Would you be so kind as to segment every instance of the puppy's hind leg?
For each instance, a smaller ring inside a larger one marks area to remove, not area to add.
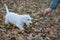
[[[7,27],[7,26],[9,23],[6,19],[4,22],[5,27]]]
[[[5,24],[9,24],[10,23],[6,20],[5,19]]]

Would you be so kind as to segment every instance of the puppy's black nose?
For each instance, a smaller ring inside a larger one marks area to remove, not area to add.
[[[32,24],[31,22],[30,25]]]

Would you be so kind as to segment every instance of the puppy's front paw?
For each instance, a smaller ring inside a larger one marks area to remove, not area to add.
[[[20,28],[21,31],[26,29],[24,29],[24,28]]]

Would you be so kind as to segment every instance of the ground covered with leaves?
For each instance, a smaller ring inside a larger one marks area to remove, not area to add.
[[[20,29],[15,26],[16,25],[8,24],[7,27],[4,23],[4,17],[6,13],[5,9],[2,3],[2,0],[0,0],[0,40],[60,40],[60,7],[58,6],[56,10],[52,10],[54,11],[49,15],[45,16],[43,16],[43,13],[44,9],[49,7],[50,1],[51,0],[4,0],[4,3],[5,1],[8,6],[10,11],[13,12],[14,12],[21,15],[22,14],[27,14],[31,15],[31,17],[35,18],[33,20],[33,24],[29,26],[31,27],[27,27],[26,24],[24,28],[27,30],[22,31],[18,30]]]

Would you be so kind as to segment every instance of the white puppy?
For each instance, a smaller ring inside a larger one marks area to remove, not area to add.
[[[7,24],[11,23],[16,25],[20,30],[24,30],[23,26],[25,22],[27,24],[25,25],[30,25],[32,22],[32,18],[28,15],[19,15],[15,13],[11,12],[10,13],[6,4],[4,4],[4,5],[6,9],[6,13],[7,13],[5,17],[5,24]]]

